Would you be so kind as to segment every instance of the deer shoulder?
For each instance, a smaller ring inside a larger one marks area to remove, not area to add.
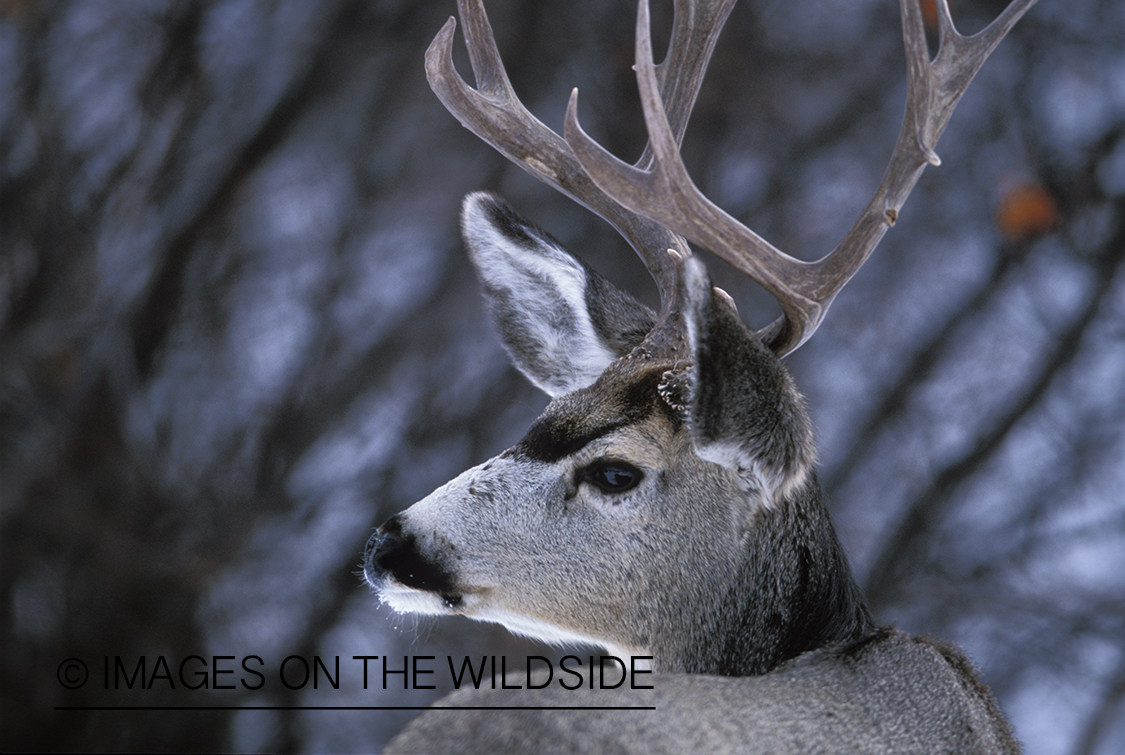
[[[813,651],[762,676],[736,677],[682,674],[660,674],[652,690],[528,690],[516,697],[498,690],[461,691],[444,698],[440,705],[417,718],[387,747],[387,753],[481,753],[532,752],[550,755],[575,752],[676,754],[685,753],[847,753],[986,754],[1019,752],[993,699],[955,649],[883,629],[859,642]],[[562,708],[584,705],[592,709],[563,714]],[[484,706],[504,706],[504,711],[486,710]]]

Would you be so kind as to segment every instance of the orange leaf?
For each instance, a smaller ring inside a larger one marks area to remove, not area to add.
[[[1058,212],[1057,204],[1053,196],[1039,183],[1029,180],[1020,180],[1009,184],[1002,188],[996,216],[996,221],[999,229],[1004,236],[1013,241],[1020,241],[1049,232],[1054,226],[1057,220]]]
[[[921,11],[923,20],[928,31],[935,32],[938,27],[938,20],[936,0],[920,0]]]

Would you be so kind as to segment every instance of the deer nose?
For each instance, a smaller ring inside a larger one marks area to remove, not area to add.
[[[401,515],[395,515],[386,521],[372,536],[365,547],[364,576],[368,583],[377,588],[390,579],[413,589],[437,593],[450,605],[459,604],[460,598],[454,586],[454,578],[441,564],[423,554],[413,533],[405,532]]]
[[[404,543],[401,536],[402,530],[400,515],[394,515],[383,524],[368,540],[364,552],[364,576],[367,582],[373,586],[378,587],[391,570],[389,561],[393,561],[392,555],[402,550]]]

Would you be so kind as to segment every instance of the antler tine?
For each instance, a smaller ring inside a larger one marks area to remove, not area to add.
[[[627,166],[591,139],[578,124],[574,96],[568,109],[564,132],[568,144],[594,182],[628,209],[658,221],[720,257],[753,278],[780,302],[784,317],[758,333],[778,355],[785,355],[803,344],[817,328],[838,291],[860,267],[898,216],[899,210],[927,164],[940,164],[933,148],[961,96],[981,65],[1007,32],[1037,0],[1014,0],[985,30],[969,38],[956,32],[945,0],[939,0],[940,49],[932,62],[929,58],[918,0],[901,0],[908,75],[908,104],[901,131],[883,178],[871,200],[840,244],[822,259],[809,264],[785,254],[713,204],[693,185],[679,154],[677,140],[664,107],[652,57],[647,0],[640,0],[637,27],[637,79],[654,158],[650,169]]]
[[[670,44],[665,59],[654,67],[662,102],[677,145],[681,143],[709,62],[720,33],[737,0],[723,0],[713,4],[696,0],[676,0]],[[650,143],[636,165],[647,165],[652,158],[652,147]]]
[[[808,320],[808,312],[816,302],[798,300],[786,281],[807,264],[788,256],[737,221],[707,199],[692,182],[680,155],[676,136],[670,124],[660,93],[652,51],[648,0],[640,0],[636,28],[636,75],[653,158],[651,167],[630,166],[614,156],[586,134],[578,123],[576,94],[572,94],[564,125],[565,139],[592,180],[624,206],[659,221],[747,273],[777,299],[783,308],[785,328],[777,323],[766,333],[770,342]]]
[[[448,110],[467,128],[525,170],[596,213],[612,224],[637,252],[657,284],[663,306],[669,306],[672,299],[675,277],[675,262],[665,250],[673,249],[685,256],[691,253],[686,241],[662,224],[621,206],[591,181],[563,139],[531,114],[523,105],[513,90],[501,60],[492,30],[480,0],[459,0],[458,8],[477,86],[476,90],[469,86],[455,69],[451,57],[457,20],[450,18],[428,48],[425,58],[427,77],[431,87]]]
[[[843,240],[827,255],[812,266],[815,271],[806,287],[809,296],[823,303],[824,312],[838,292],[863,264],[887,231],[896,221],[901,208],[927,165],[941,165],[935,147],[955,108],[983,63],[1015,23],[1038,0],[1013,0],[997,18],[978,34],[967,37],[956,31],[946,0],[938,0],[939,50],[930,60],[919,0],[900,0],[907,67],[907,106],[897,142],[883,177],[872,198]]]

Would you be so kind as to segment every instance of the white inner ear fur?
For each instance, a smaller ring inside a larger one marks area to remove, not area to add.
[[[493,225],[478,205],[466,200],[464,231],[481,275],[489,285],[509,292],[514,306],[520,307],[529,330],[528,338],[536,344],[547,362],[558,367],[554,375],[532,374],[516,364],[536,386],[555,397],[592,384],[617,356],[599,340],[586,306],[587,274],[581,264],[568,253],[541,235],[532,226],[523,226],[523,230],[535,240],[534,248],[514,240]],[[572,315],[573,329],[557,327],[553,313],[544,310],[544,298],[536,294],[550,288]]]

